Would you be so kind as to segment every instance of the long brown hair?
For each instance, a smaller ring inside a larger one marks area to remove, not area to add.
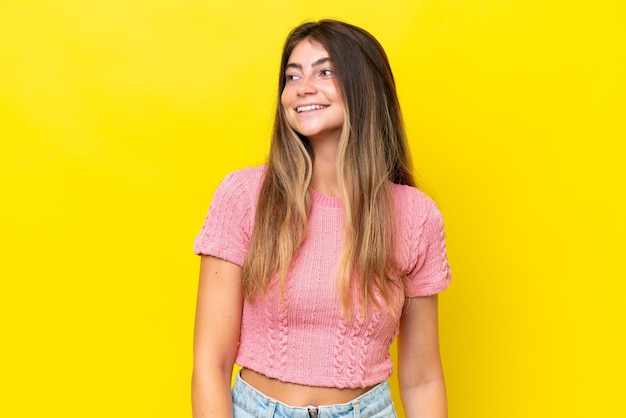
[[[364,29],[331,19],[301,24],[290,33],[284,45],[279,76],[278,101],[268,164],[257,207],[254,228],[243,268],[244,295],[249,299],[265,292],[270,280],[278,273],[282,289],[291,263],[306,234],[308,213],[311,205],[308,189],[312,173],[313,152],[307,138],[294,131],[288,124],[280,97],[286,82],[285,69],[292,51],[299,42],[308,39],[324,47],[330,56],[346,112],[337,155],[337,171],[344,213],[345,225],[342,253],[337,269],[338,287],[343,315],[352,315],[350,293],[353,280],[359,280],[361,309],[364,314],[371,299],[378,306],[371,294],[376,289],[390,308],[393,293],[389,285],[399,285],[402,279],[395,257],[395,214],[390,182],[415,186],[403,122],[392,72],[386,55],[380,43]]]

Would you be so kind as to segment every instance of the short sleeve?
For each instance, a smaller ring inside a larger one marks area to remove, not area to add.
[[[417,259],[413,269],[408,273],[405,297],[418,297],[427,296],[439,293],[448,287],[451,280],[451,271],[447,258],[445,233],[442,215],[435,203],[428,199],[425,208],[426,212],[423,222],[418,222],[419,230],[416,235],[417,241],[416,255]]]
[[[200,232],[197,236],[194,243],[194,253],[201,255],[210,255],[233,263],[242,266],[245,259],[253,223],[253,200],[249,185],[235,172],[226,176],[216,190],[206,218]]]

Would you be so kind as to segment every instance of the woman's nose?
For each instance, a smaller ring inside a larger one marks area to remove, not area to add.
[[[309,94],[313,94],[317,91],[314,80],[313,80],[309,77],[303,77],[298,88],[297,92],[299,96],[304,96]]]

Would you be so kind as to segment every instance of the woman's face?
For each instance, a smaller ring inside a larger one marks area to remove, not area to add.
[[[339,140],[345,117],[343,101],[336,80],[333,66],[328,53],[324,47],[305,38],[295,46],[289,58],[285,71],[286,83],[281,96],[281,101],[289,125],[300,134],[315,142],[322,140]]]

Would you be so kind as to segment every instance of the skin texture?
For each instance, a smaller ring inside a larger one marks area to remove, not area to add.
[[[444,379],[440,356],[438,338],[438,295],[411,299],[406,300],[400,323],[400,333],[398,339],[398,375],[401,397],[407,418],[447,418],[447,405]]]
[[[338,141],[342,128],[345,115],[344,107],[334,74],[332,63],[325,48],[318,44],[305,39],[297,45],[290,56],[286,71],[287,81],[281,96],[281,103],[284,109],[288,122],[292,128],[312,141],[318,141],[329,140]],[[298,112],[297,108],[309,105],[319,105],[325,108]]]
[[[299,133],[307,137],[313,149],[314,156],[313,167],[313,174],[310,186],[319,192],[332,196],[339,196],[336,168],[336,157],[339,140],[345,116],[345,109],[333,70],[332,63],[329,59],[329,55],[325,48],[318,44],[305,39],[296,46],[290,56],[286,71],[287,81],[281,96],[281,102],[290,126]],[[307,112],[297,112],[297,107],[307,105],[323,105],[324,109],[314,110]]]
[[[230,390],[231,375],[239,339],[243,301],[243,294],[241,276],[241,267],[226,261],[208,256],[202,256],[199,281],[194,340],[194,367],[192,381],[192,408],[194,417],[233,418]]]

